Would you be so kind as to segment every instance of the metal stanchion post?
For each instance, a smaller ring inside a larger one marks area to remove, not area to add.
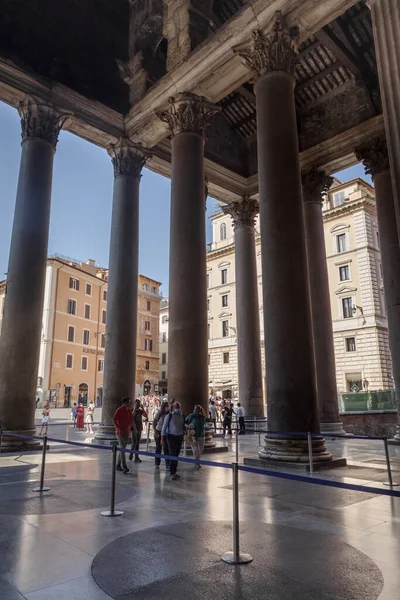
[[[147,433],[146,448],[147,453],[149,451],[149,447],[150,431],[150,422],[148,422],[147,427]]]
[[[122,515],[124,511],[115,510],[115,498],[116,476],[116,472],[117,450],[117,446],[113,444],[112,449],[112,474],[111,497],[111,504],[110,511],[102,511],[100,515],[107,517],[113,517]]]
[[[239,438],[237,426],[236,424],[236,442],[235,446],[236,456],[236,463],[240,462],[239,461]]]
[[[312,437],[310,432],[308,432],[308,442],[309,462],[309,471],[312,475],[313,471],[313,463],[312,444]]]
[[[399,484],[395,482],[393,482],[391,468],[390,461],[390,457],[387,439],[387,437],[383,438],[384,443],[386,460],[388,475],[389,482],[384,482],[383,485],[391,487],[398,486]]]
[[[253,559],[251,555],[247,554],[240,554],[240,544],[239,521],[239,502],[238,475],[239,471],[237,462],[232,464],[233,482],[233,552],[230,551],[225,553],[221,556],[221,560],[230,564],[246,564],[252,562]]]
[[[46,434],[43,438],[43,448],[42,457],[41,472],[40,483],[40,487],[33,488],[32,491],[37,492],[49,491],[51,489],[48,487],[44,487],[44,482],[45,466],[47,447],[47,436]]]

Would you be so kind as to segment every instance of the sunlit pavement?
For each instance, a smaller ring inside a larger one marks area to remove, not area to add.
[[[130,474],[117,473],[116,502],[123,515],[117,518],[104,518],[99,513],[110,506],[111,452],[52,443],[47,457],[46,483],[52,490],[41,494],[30,491],[39,481],[41,453],[0,456],[0,600],[33,599],[54,599],[157,598],[161,595],[166,598],[265,598],[281,600],[397,599],[400,587],[400,499],[241,472],[239,493],[243,551],[252,553],[254,560],[250,565],[233,568],[220,562],[220,555],[231,548],[232,474],[230,469],[204,466],[199,472],[186,463],[179,466],[180,480],[172,482],[163,465],[155,470],[153,458],[144,457],[140,465],[129,463]],[[383,444],[379,442],[349,440],[328,442],[335,456],[346,455],[350,467],[312,476],[379,488],[386,478]],[[67,424],[58,425],[53,411],[48,436],[82,442],[91,437]],[[258,435],[239,436],[239,459],[257,455]],[[205,459],[228,464],[234,460],[236,439],[227,439],[229,452],[207,455]],[[400,481],[400,448],[391,446],[393,478]]]

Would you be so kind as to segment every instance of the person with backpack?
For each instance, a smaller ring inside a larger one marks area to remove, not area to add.
[[[156,445],[156,454],[161,454],[162,452],[161,438],[163,425],[165,419],[169,414],[169,405],[168,401],[164,401],[161,406],[161,407],[154,416],[153,425],[154,436]],[[161,463],[161,458],[155,456],[155,467],[158,469]],[[164,450],[164,454],[169,454],[169,452],[166,439],[165,438]],[[169,470],[170,468],[170,461],[166,458],[166,469]]]
[[[129,460],[132,460],[134,451],[140,451],[140,442],[143,429],[143,420],[147,420],[147,412],[139,398],[137,398],[134,403],[133,414],[133,418],[134,428],[132,425],[132,442],[131,449],[132,451],[129,455]],[[135,454],[134,463],[140,463],[142,462],[138,454]]]
[[[223,432],[222,437],[225,437],[226,429],[228,429],[228,434],[232,436],[232,417],[235,413],[233,409],[233,405],[232,403],[228,404],[228,402],[223,409],[222,411],[223,421]]]
[[[201,455],[204,450],[205,440],[205,427],[206,417],[203,409],[200,405],[196,405],[193,412],[187,417],[185,422],[188,427],[194,429],[194,435],[191,442],[193,453],[194,458],[198,460],[201,458]],[[195,468],[200,469],[201,465],[199,464],[195,464]]]
[[[164,448],[167,442],[169,454],[172,456],[179,456],[182,445],[185,429],[185,418],[182,412],[180,402],[174,402],[173,409],[171,413],[166,416],[163,424],[161,436],[161,443]],[[170,460],[170,466],[171,480],[175,480],[181,477],[177,474],[178,460]]]

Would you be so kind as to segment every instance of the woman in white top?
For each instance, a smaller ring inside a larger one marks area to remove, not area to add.
[[[93,434],[93,430],[94,414],[95,406],[93,402],[92,402],[88,405],[87,409],[86,420],[86,433],[90,433]]]

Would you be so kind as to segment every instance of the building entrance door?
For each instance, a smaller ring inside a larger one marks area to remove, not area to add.
[[[362,378],[361,373],[348,373],[350,374],[346,374],[346,387],[348,392],[359,393],[357,392],[363,391],[363,389]]]
[[[69,408],[71,405],[71,398],[72,386],[68,386],[64,385],[64,408]]]
[[[82,383],[79,385],[79,389],[78,402],[84,404],[82,405],[87,406],[88,402],[88,386],[86,383]]]
[[[99,387],[98,389],[97,387],[96,403],[98,407],[102,406],[103,396],[103,387]]]

